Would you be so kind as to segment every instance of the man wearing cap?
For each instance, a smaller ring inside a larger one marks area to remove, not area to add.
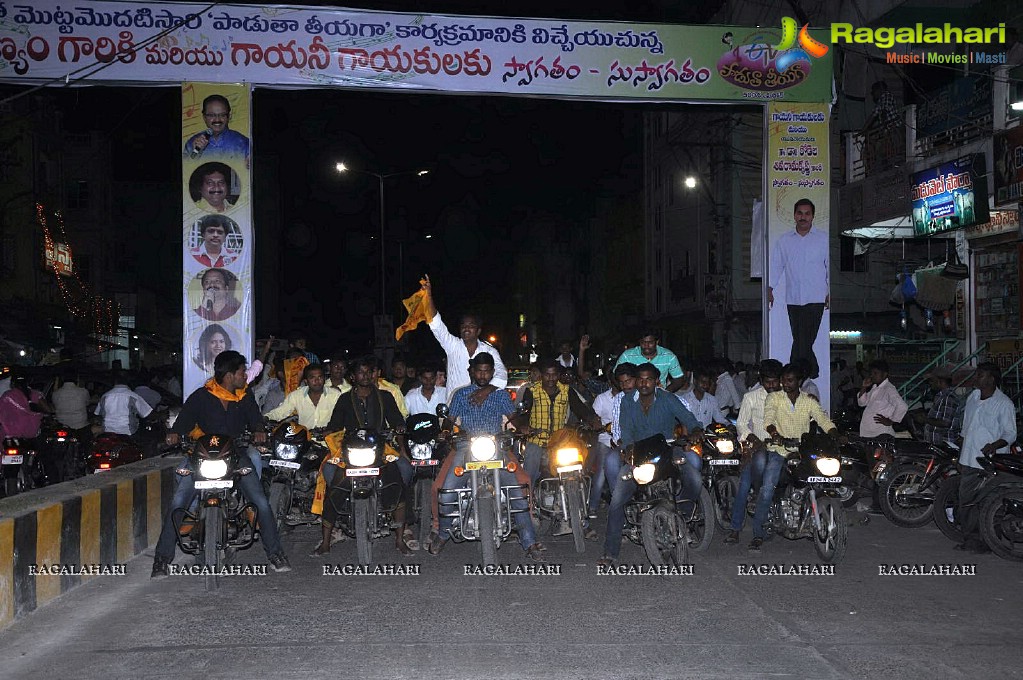
[[[864,408],[859,430],[859,435],[864,438],[873,438],[885,435],[894,437],[895,432],[892,426],[895,422],[901,422],[909,407],[899,394],[897,388],[888,380],[889,366],[885,360],[874,360],[869,366],[869,374],[862,384],[858,397],[858,405]]]
[[[456,477],[453,470],[457,466],[464,466],[469,449],[469,437],[499,434],[504,424],[515,411],[510,394],[505,390],[492,391],[479,405],[472,399],[473,395],[487,389],[494,375],[494,359],[488,352],[479,352],[468,364],[473,383],[457,390],[451,397],[449,418],[460,425],[461,431],[469,436],[458,441],[454,454],[446,457],[438,473],[432,489],[433,525],[428,550],[433,556],[439,553],[447,541],[452,524],[452,518],[438,516],[440,490],[464,487],[469,480],[468,476]],[[529,511],[512,513],[512,519],[517,529],[520,543],[529,559],[540,562],[544,561],[545,546],[537,541]],[[528,485],[528,479],[520,467],[514,474],[503,468],[498,475],[502,486],[517,485]],[[527,510],[528,502],[522,497],[510,499],[512,509]]]
[[[929,385],[935,394],[932,406],[925,414],[922,410],[914,412],[913,417],[916,422],[923,425],[923,439],[929,443],[938,444],[946,444],[954,441],[958,434],[952,426],[960,406],[959,400],[952,382],[952,370],[947,366],[940,366],[934,368],[928,375]]]

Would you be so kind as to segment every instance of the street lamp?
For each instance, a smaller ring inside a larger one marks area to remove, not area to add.
[[[381,272],[381,298],[380,315],[386,315],[386,271],[385,248],[385,227],[386,223],[385,202],[385,187],[384,180],[393,177],[405,175],[414,175],[421,177],[429,173],[429,170],[422,169],[401,171],[383,174],[349,167],[343,162],[339,162],[334,166],[339,175],[348,172],[355,172],[376,177],[379,185],[380,213],[380,250]]]

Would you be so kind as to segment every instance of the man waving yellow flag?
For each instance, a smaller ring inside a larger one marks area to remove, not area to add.
[[[408,313],[407,320],[395,330],[395,339],[399,341],[406,332],[413,330],[422,322],[430,323],[433,319],[427,316],[424,301],[427,292],[421,288],[411,296],[403,300],[403,304]],[[428,280],[428,276],[419,282],[422,286]]]

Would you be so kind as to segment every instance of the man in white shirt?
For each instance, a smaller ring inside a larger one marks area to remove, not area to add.
[[[278,421],[297,414],[299,424],[309,429],[325,428],[329,423],[335,407],[342,393],[334,388],[325,388],[325,374],[321,364],[310,364],[303,369],[303,380],[307,383],[288,394],[281,405],[265,414],[271,420]]]
[[[405,395],[406,404],[410,415],[425,413],[436,415],[436,406],[447,402],[448,392],[446,388],[437,386],[437,370],[435,366],[427,364],[421,367],[418,372],[419,386],[412,389]]]
[[[780,236],[771,248],[768,295],[769,306],[774,304],[774,289],[778,287],[784,277],[785,297],[792,335],[791,364],[805,359],[810,366],[809,378],[819,376],[819,365],[813,349],[824,311],[830,305],[829,284],[829,241],[827,232],[812,227],[816,207],[809,199],[800,199],[794,206],[795,229]]]
[[[1011,399],[1000,390],[1001,372],[995,363],[985,362],[977,366],[974,382],[977,388],[967,398],[963,417],[961,453],[959,458],[960,468],[959,504],[956,513],[956,518],[963,532],[964,540],[956,549],[977,553],[985,553],[990,551],[978,532],[979,510],[976,504],[983,479],[980,466],[977,460],[980,456],[1008,453],[1010,445],[1016,440],[1017,434],[1015,407]]]
[[[761,515],[759,525],[754,521],[755,535],[759,534],[773,496],[775,484],[771,484],[769,494],[763,484],[763,478],[769,462],[771,463],[771,478],[776,480],[785,459],[776,452],[767,450],[765,443],[771,438],[766,431],[764,421],[765,405],[768,394],[779,391],[782,366],[778,360],[768,359],[762,362],[760,369],[760,382],[744,395],[736,425],[738,442],[752,450],[751,457],[742,468],[736,495],[733,503],[730,530],[725,538],[726,545],[737,542],[747,514],[747,499],[753,485],[764,491],[757,496],[757,513]]]
[[[899,394],[897,388],[888,380],[889,366],[884,360],[874,360],[869,366],[869,375],[862,385],[857,399],[859,406],[864,407],[859,430],[860,437],[871,438],[886,435],[894,437],[893,423],[902,421],[909,407]]]
[[[701,368],[696,374],[692,390],[677,396],[687,407],[705,429],[712,421],[727,425],[729,422],[722,413],[715,395],[710,393],[712,377],[706,370]]]
[[[152,414],[152,409],[142,397],[128,387],[122,374],[117,373],[114,378],[115,386],[103,395],[96,407],[95,414],[103,418],[103,431],[132,436],[138,430],[140,418],[144,418]]]
[[[737,361],[735,364],[735,372],[732,377],[735,389],[740,399],[745,395],[749,388],[747,385],[747,374],[745,362]]]
[[[717,384],[714,396],[722,413],[726,415],[731,412],[738,410],[741,404],[741,397],[737,392],[732,374],[734,368],[729,360],[722,360],[716,369],[720,372],[716,379]]]
[[[572,353],[572,347],[570,342],[561,342],[559,349],[559,354],[557,358],[557,361],[560,366],[567,368],[573,368],[577,365],[577,361],[575,357]]]
[[[611,424],[611,434],[606,436],[602,433],[598,438],[598,449],[601,442],[606,442],[608,449],[604,457],[603,474],[612,495],[619,478],[622,462],[618,447],[621,438],[620,415],[622,398],[625,394],[635,389],[637,376],[637,365],[626,362],[615,367],[611,383],[617,386],[617,390],[604,392],[595,399],[593,408],[604,425]],[[599,490],[591,491],[590,506],[591,514],[599,507],[601,491],[595,477],[592,488]],[[603,398],[607,401],[602,400],[598,410],[598,401]]]
[[[479,338],[481,330],[480,320],[472,315],[463,315],[460,325],[460,337],[453,336],[444,324],[435,306],[432,294],[432,285],[428,276],[423,278],[422,287],[426,294],[424,302],[427,318],[432,318],[429,326],[435,337],[445,352],[447,359],[447,386],[449,394],[454,394],[459,388],[470,385],[469,368],[469,361],[479,353],[488,353],[494,358],[494,377],[487,387],[475,391],[470,398],[470,402],[480,407],[492,393],[498,389],[503,389],[507,384],[507,371],[498,351],[494,346]]]
[[[55,411],[56,418],[59,423],[72,430],[81,430],[88,427],[88,406],[90,395],[88,390],[77,385],[75,379],[68,379],[57,389],[52,393],[51,398]]]

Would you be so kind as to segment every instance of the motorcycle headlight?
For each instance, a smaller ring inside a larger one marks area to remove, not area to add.
[[[649,484],[653,479],[655,474],[656,468],[653,463],[646,463],[634,468],[633,473],[634,480],[639,484]]]
[[[821,474],[825,476],[833,476],[837,474],[841,467],[841,463],[839,459],[830,457],[821,457],[816,460],[816,467]]]
[[[299,451],[299,446],[292,444],[278,443],[275,449],[275,456],[283,460],[290,461],[294,460],[298,457]]]
[[[557,466],[560,467],[581,463],[582,459],[580,452],[577,448],[561,448],[556,451],[555,457]]]
[[[349,449],[347,453],[348,464],[353,467],[367,467],[372,465],[376,459],[376,450],[373,448],[360,448],[356,449]]]
[[[726,454],[732,454],[734,451],[734,442],[730,439],[720,439],[715,442],[715,445],[719,453]]]
[[[228,464],[226,460],[222,459],[214,460],[201,460],[199,464],[199,475],[205,479],[214,480],[223,478],[227,474],[228,468]]]
[[[433,450],[431,445],[427,443],[418,443],[412,445],[411,450],[412,458],[415,460],[427,460],[432,458],[432,452]]]
[[[496,443],[494,437],[483,436],[481,437],[476,437],[471,440],[470,451],[472,459],[476,461],[486,461],[493,460],[496,455]]]

